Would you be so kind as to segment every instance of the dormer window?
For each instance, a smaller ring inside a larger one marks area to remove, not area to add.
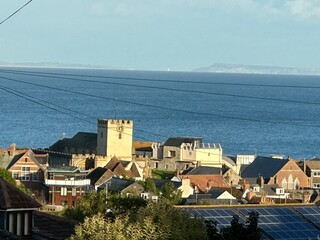
[[[253,191],[255,192],[259,192],[260,191],[260,187],[259,186],[255,186],[254,188],[253,186]]]

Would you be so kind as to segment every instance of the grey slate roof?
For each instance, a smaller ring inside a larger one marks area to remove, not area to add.
[[[180,147],[182,143],[193,143],[195,141],[200,141],[201,144],[203,138],[201,137],[170,137],[172,138],[168,138],[166,142],[165,141],[164,146],[171,146]]]
[[[95,185],[95,184],[107,170],[107,169],[102,167],[98,167],[96,168],[87,175],[86,178],[90,179],[91,181],[91,185]]]
[[[204,166],[201,166],[197,167],[192,167],[182,172],[182,175],[207,175],[216,174],[220,174],[220,168],[210,167]]]
[[[241,174],[242,179],[243,178],[257,178],[259,175],[265,177],[263,178],[267,179],[274,176],[289,160],[287,159],[277,159],[275,158],[258,156],[249,166],[245,168]]]
[[[78,132],[76,135],[71,138],[66,138],[59,140],[55,143],[49,147],[51,151],[63,152],[65,151],[65,147],[79,149],[86,149],[95,150],[97,145],[97,135],[96,133],[82,132]]]
[[[160,189],[164,187],[166,185],[164,184],[168,184],[172,183],[175,189],[179,188],[182,184],[182,182],[173,181],[160,179],[153,179],[154,182],[157,189]]]
[[[108,191],[113,192],[121,192],[121,191],[129,186],[135,182],[136,181],[124,179],[112,177],[108,182],[107,180],[108,187]],[[105,188],[105,184],[102,184],[103,188]]]
[[[229,163],[230,165],[235,166],[236,164],[233,158],[230,157],[225,155],[222,155],[222,160],[223,160]]]

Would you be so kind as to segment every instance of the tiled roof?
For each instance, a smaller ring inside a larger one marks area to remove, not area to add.
[[[98,167],[96,168],[89,173],[86,177],[87,178],[91,180],[91,185],[95,185],[96,183],[107,170],[107,169],[102,167]]]
[[[34,238],[37,239],[49,239],[62,240],[66,239],[72,235],[73,233],[74,235],[74,229],[78,222],[65,218],[57,216],[52,215],[47,213],[36,211],[35,210],[34,217],[34,228],[33,232],[37,235],[39,235],[43,237],[44,238]]]
[[[313,170],[319,170],[320,168],[320,160],[307,160],[309,161],[305,161],[305,162],[308,167],[309,168]]]
[[[112,172],[119,163],[119,161],[116,157],[112,157],[108,163],[107,163],[105,167],[106,169],[110,169]]]
[[[0,208],[1,210],[14,209],[19,209],[32,208],[37,209],[41,207],[41,204],[36,201],[29,196],[18,189],[17,188],[1,178],[0,179]]]
[[[242,171],[241,176],[241,177],[246,178],[257,178],[258,176],[262,176],[266,179],[267,179],[274,176],[288,161],[288,159],[277,159],[275,158],[258,156],[249,166]]]
[[[25,153],[26,152],[15,155],[8,165],[6,169],[8,169],[12,167]]]
[[[182,143],[194,143],[194,141],[198,141],[202,142],[203,137],[170,137],[172,138],[168,138],[166,142],[165,141],[164,146],[171,146],[180,147]]]
[[[121,191],[129,186],[135,182],[136,181],[124,179],[112,177],[108,182],[108,190],[112,192],[121,192]]]
[[[187,169],[187,170],[182,172],[182,175],[203,175],[216,174],[220,174],[220,168],[210,167],[204,166],[201,166],[197,167],[191,168],[191,170]]]
[[[108,169],[98,180],[95,184],[97,186],[99,186],[107,181],[113,177],[115,177],[115,175],[112,171]]]
[[[186,176],[180,176],[183,178],[189,178],[191,183],[193,186],[197,186],[202,192],[206,192],[208,189],[213,188],[230,188],[230,186],[221,175],[190,175]]]
[[[28,150],[24,153],[23,154],[19,154],[15,156],[7,167],[7,169],[10,169],[19,159],[25,155],[27,156],[37,165],[44,171],[45,170],[42,164],[37,161],[39,160],[35,157],[38,156],[30,149]],[[42,160],[41,157],[40,160]]]
[[[145,142],[137,141],[133,141],[133,149],[135,149],[135,151],[149,151],[151,152],[152,150],[151,145],[152,147],[152,142]]]

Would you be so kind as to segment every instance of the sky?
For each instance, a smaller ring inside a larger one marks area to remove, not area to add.
[[[320,0],[314,0],[66,0],[34,0],[7,21],[0,25],[0,62],[21,63],[30,63],[53,62],[69,64],[99,65],[116,69],[167,70],[187,71],[217,63],[306,68],[320,68]],[[0,22],[24,4],[28,0],[1,0],[0,5]]]

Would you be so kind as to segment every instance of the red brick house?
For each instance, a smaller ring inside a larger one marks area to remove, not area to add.
[[[85,194],[86,192],[90,190],[90,179],[86,179],[87,171],[81,171],[79,168],[70,166],[63,166],[56,168],[48,167],[47,172],[48,175],[46,181],[45,179],[45,183],[49,188],[49,204],[53,205],[64,206],[76,206],[78,197]]]
[[[14,157],[7,167],[7,170],[11,172],[13,177],[17,182],[19,184],[44,182],[44,174],[46,167],[48,163],[48,154],[35,154],[32,150],[28,150],[23,153],[14,156]]]
[[[258,183],[258,179],[262,176],[264,183],[269,185],[276,184],[286,190],[294,190],[302,188],[310,187],[309,179],[305,173],[301,169],[297,164],[297,163],[289,158],[287,159],[281,159],[269,157],[263,157],[259,156],[246,168],[245,168],[241,174],[241,177],[246,180],[251,184]]]

